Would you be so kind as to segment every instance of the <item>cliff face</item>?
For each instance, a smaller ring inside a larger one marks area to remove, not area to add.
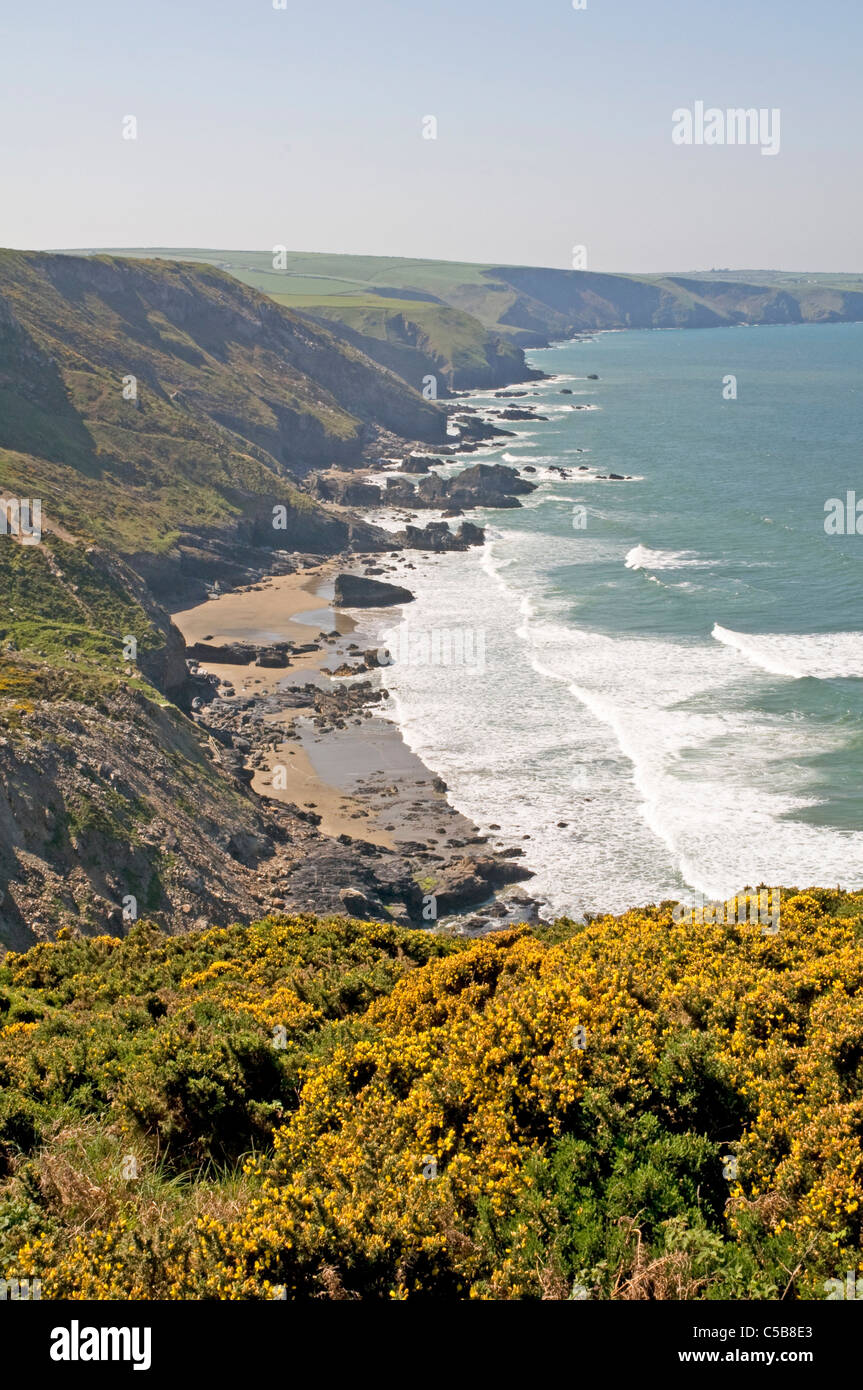
[[[440,396],[450,389],[499,386],[530,378],[522,350],[577,333],[614,328],[696,328],[729,325],[863,320],[863,277],[756,272],[637,276],[526,266],[489,265],[401,258],[288,252],[282,269],[274,271],[271,253],[245,251],[160,249],[158,255],[220,268],[316,325],[331,324],[339,337],[419,390],[424,376],[436,375]],[[135,251],[124,254],[139,257],[154,253]]]
[[[514,339],[523,345],[574,332],[613,328],[696,328],[740,324],[851,321],[863,319],[863,293],[817,285],[796,288],[693,277],[633,277],[527,267],[495,267],[488,270],[490,304],[493,296],[499,324],[514,330]]]
[[[299,492],[294,481],[313,467],[357,464],[379,435],[440,443],[446,439],[446,417],[440,408],[327,329],[302,318],[211,266],[8,252],[0,253],[0,485],[9,495],[41,498],[47,522],[126,557],[165,595],[192,576],[226,579],[251,547],[337,551],[351,541],[351,525]],[[283,509],[275,527],[274,508]]]
[[[9,252],[0,254],[0,446],[59,466],[72,465],[84,478],[100,476],[148,491],[149,499],[181,477],[189,483],[182,522],[212,521],[213,493],[224,517],[243,510],[243,496],[271,498],[277,480],[290,469],[299,475],[320,464],[357,461],[378,430],[435,443],[445,439],[445,416],[434,404],[323,327],[309,322],[212,267]],[[204,505],[203,491],[211,493],[211,506]]]
[[[174,931],[203,920],[225,922],[249,915],[263,864],[277,867],[293,828],[283,812],[262,813],[229,759],[171,701],[188,699],[184,642],[160,603],[204,596],[203,581],[243,582],[271,564],[274,549],[333,553],[348,546],[390,547],[391,538],[318,503],[296,486],[297,476],[320,464],[358,463],[379,437],[440,442],[447,436],[444,411],[337,337],[210,267],[0,252],[0,496],[41,500],[41,539],[31,545],[0,535],[0,945],[26,945],[68,921],[93,932],[125,930],[124,898]]]
[[[452,390],[500,387],[529,379],[534,374],[526,367],[523,350],[499,334],[489,331],[474,317],[452,306],[423,299],[414,304],[344,307],[334,296],[331,302],[300,311],[317,322],[334,324],[339,336],[419,389],[427,376],[434,376],[439,396]]]

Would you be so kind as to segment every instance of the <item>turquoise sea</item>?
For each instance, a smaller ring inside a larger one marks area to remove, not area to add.
[[[515,436],[446,466],[447,473],[478,461],[510,463],[540,485],[519,510],[481,512],[489,539],[481,551],[423,560],[406,577],[418,600],[403,612],[410,633],[467,628],[480,634],[484,660],[464,665],[401,659],[387,672],[393,711],[413,748],[448,781],[451,800],[505,844],[522,843],[538,887],[555,911],[618,909],[667,897],[726,896],[748,884],[863,884],[863,536],[825,533],[825,502],[863,487],[863,324],[607,333],[529,354],[531,364],[550,374],[517,402],[472,392],[477,409],[529,404],[549,419],[505,424]],[[723,399],[723,381],[736,377],[737,399]],[[627,482],[603,479],[610,472],[631,475]]]

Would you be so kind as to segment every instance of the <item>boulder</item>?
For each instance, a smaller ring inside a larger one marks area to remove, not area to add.
[[[408,590],[400,586],[362,576],[340,573],[335,580],[334,605],[338,607],[386,607],[413,601],[414,597]]]
[[[529,493],[535,490],[533,485],[520,478],[518,470],[503,464],[484,464],[480,463],[467,468],[453,480],[461,486],[481,487],[484,491],[500,491],[506,493]]]
[[[349,916],[363,920],[386,920],[388,915],[379,904],[375,903],[360,890],[352,887],[344,887],[339,890],[338,896],[346,911]]]
[[[274,852],[273,842],[266,836],[252,832],[237,832],[230,839],[229,846],[231,853],[245,865],[254,868],[262,857],[271,857]]]
[[[484,540],[484,529],[468,522],[462,523],[457,533],[453,533],[445,522],[432,522],[424,528],[409,525],[395,537],[403,547],[443,553],[454,551],[463,551],[475,544],[482,544]]]
[[[525,867],[492,857],[465,858],[447,866],[441,872],[433,892],[437,902],[438,914],[445,913],[477,903],[490,896],[496,888],[506,884],[522,881],[532,876],[532,872]]]
[[[439,465],[444,461],[440,458],[423,455],[411,454],[406,457],[401,466],[403,472],[411,474],[427,474],[432,465]]]

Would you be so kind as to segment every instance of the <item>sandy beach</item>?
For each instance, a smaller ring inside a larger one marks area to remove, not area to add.
[[[322,593],[336,567],[330,563],[306,569],[298,573],[272,576],[250,586],[212,597],[195,606],[171,615],[189,647],[204,640],[216,646],[238,641],[262,644],[289,641],[305,645],[321,636],[322,626],[345,635],[353,632],[355,624],[348,615],[329,608]],[[263,694],[277,689],[284,676],[282,669],[207,662],[201,667],[221,681],[233,683],[243,693]],[[321,669],[329,654],[326,648],[292,657],[291,671]]]
[[[376,637],[382,618],[397,622],[399,607],[345,613],[332,606],[334,576],[346,563],[339,559],[295,573],[274,576],[175,613],[173,618],[190,648],[201,642],[216,648],[239,642],[261,646],[288,642],[312,649],[289,654],[287,667],[200,661],[198,670],[215,679],[215,698],[197,715],[204,727],[235,747],[245,748],[246,782],[263,803],[277,803],[306,821],[305,862],[317,892],[334,868],[318,864],[328,844],[353,857],[362,875],[375,855],[387,856],[382,866],[375,860],[374,871],[401,875],[397,896],[416,894],[418,883],[430,892],[440,880],[454,900],[462,891],[477,912],[493,895],[481,877],[498,871],[501,884],[524,876],[507,860],[496,866],[486,839],[472,822],[448,804],[445,784],[406,746],[398,726],[379,709],[383,699]],[[357,572],[363,558],[350,555],[347,568]],[[478,914],[472,921],[473,929],[484,929],[487,924]],[[356,674],[346,679],[332,673],[349,669]],[[484,866],[477,876],[476,859]]]
[[[264,755],[264,766],[255,770],[250,786],[258,795],[317,812],[322,833],[335,837],[346,834],[395,850],[398,839],[415,837],[417,828],[404,827],[402,797],[388,798],[380,813],[371,806],[375,781],[384,784],[409,772],[412,784],[433,781],[425,766],[409,752],[393,722],[373,716],[373,732],[360,717],[349,730],[334,730],[326,739],[311,725],[312,704],[266,714],[266,722],[295,735]],[[273,576],[249,587],[217,596],[172,616],[189,646],[205,640],[215,647],[235,641],[258,643],[293,641],[304,645],[316,641],[316,650],[292,656],[288,669],[202,661],[200,668],[240,695],[262,697],[314,683],[330,683],[329,672],[352,656],[349,645],[366,646],[357,619],[328,605],[336,564],[326,564],[296,574]],[[452,809],[445,803],[431,818],[437,822]],[[381,820],[392,822],[398,819],[400,826],[384,829]],[[360,783],[367,789],[364,797],[353,793]],[[333,632],[339,632],[338,640],[324,641]]]

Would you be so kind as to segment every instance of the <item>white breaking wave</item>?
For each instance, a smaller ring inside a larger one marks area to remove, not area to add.
[[[629,550],[625,558],[626,567],[633,570],[650,569],[672,569],[702,567],[709,567],[716,563],[699,556],[695,552],[687,550],[681,551],[670,551],[650,548],[639,544]]]
[[[485,670],[403,665],[386,671],[392,711],[412,748],[446,778],[452,803],[486,828],[492,820],[502,827],[495,840],[523,844],[535,887],[556,912],[609,909],[696,892],[725,898],[747,884],[809,882],[856,884],[863,880],[863,833],[810,822],[805,814],[819,800],[798,759],[803,738],[809,755],[830,754],[845,746],[843,732],[750,707],[747,671],[711,641],[612,636],[573,625],[573,598],[550,600],[542,575],[547,536],[501,529],[481,551],[414,559],[415,567],[403,576],[417,597],[410,607],[410,624],[424,630],[477,624],[485,636]],[[572,564],[590,538],[558,539],[558,558]]]
[[[622,596],[629,583],[620,573],[621,561],[657,586],[698,590],[727,565],[749,569],[772,561],[706,557],[693,550],[630,545],[649,523],[619,507],[613,493],[584,490],[611,510],[590,509],[591,519],[616,525],[552,538],[509,514],[487,528],[487,546],[434,558],[412,552],[397,564],[416,597],[401,621],[420,631],[455,630],[465,624],[483,635],[484,667],[399,664],[386,670],[389,707],[410,746],[448,782],[450,800],[505,846],[523,842],[526,863],[537,875],[527,885],[559,912],[615,910],[665,897],[725,899],[748,884],[863,883],[863,831],[828,823],[816,762],[848,747],[849,725],[823,722],[806,709],[765,708],[759,698],[768,683],[751,669],[788,677],[863,676],[863,633],[787,635],[737,633],[716,624],[710,641],[700,615],[695,636],[613,633],[589,626],[592,593],[589,569],[599,563],[615,567]],[[597,466],[602,448],[582,459],[576,450],[530,454],[530,448],[555,450],[572,407],[544,393],[525,402],[554,419],[548,432],[541,423],[464,458],[447,458],[443,476],[486,459],[533,467],[532,481],[547,485],[524,504],[564,503],[559,487],[600,482],[598,471],[625,471],[626,451]],[[583,584],[558,575],[587,565]],[[593,434],[573,426],[566,443]],[[552,462],[567,468],[569,479],[546,467]]]
[[[504,462],[523,466],[530,465],[539,469],[544,465],[562,467],[568,469],[579,465],[569,461],[576,460],[590,450],[583,449],[548,455],[514,454],[508,450],[500,456]]]
[[[809,677],[821,679],[850,678],[863,678],[863,632],[812,634],[747,634],[736,632],[715,624],[711,633],[715,640],[737,651],[753,665],[769,674],[797,679]]]

